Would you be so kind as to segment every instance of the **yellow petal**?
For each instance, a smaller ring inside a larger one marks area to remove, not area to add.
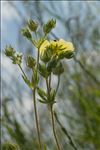
[[[62,39],[60,39],[58,43],[59,45],[59,49],[61,46],[61,50],[62,49],[65,51],[74,51],[74,47],[72,43],[71,42],[67,42]]]
[[[55,50],[55,52],[58,46],[58,41],[51,40],[50,43],[51,48]]]
[[[40,47],[39,51],[40,49],[40,55],[42,52],[43,54],[46,49],[50,44],[48,40],[45,40]]]

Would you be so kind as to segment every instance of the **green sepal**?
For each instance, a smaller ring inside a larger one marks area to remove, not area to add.
[[[36,61],[33,57],[29,55],[28,57],[27,55],[26,63],[27,67],[31,68],[32,70],[36,65]]]
[[[43,99],[38,99],[38,101],[44,104],[48,104],[50,102],[46,101],[42,100]]]
[[[61,75],[64,71],[64,70],[63,66],[61,62],[58,62],[55,68],[52,69],[53,74],[57,75]]]
[[[68,59],[72,58],[74,56],[74,52],[72,51],[61,51],[58,56],[59,59],[67,58]]]
[[[43,31],[45,35],[51,32],[52,29],[55,28],[56,24],[56,20],[52,19],[50,20],[45,24],[43,26]]]
[[[27,24],[29,28],[31,31],[36,32],[36,31],[38,27],[38,23],[34,21],[31,19],[30,19]]]
[[[37,90],[38,93],[41,98],[45,101],[47,100],[47,96],[46,92],[38,87]]]
[[[30,38],[30,40],[35,47],[38,48],[38,42],[32,38],[31,40]]]
[[[48,72],[51,72],[53,68],[55,68],[57,64],[57,60],[54,58],[53,59],[52,58],[48,64],[47,63],[47,68]]]
[[[44,37],[40,38],[37,45],[38,49],[39,49],[42,44],[43,43],[45,39],[43,38]]]
[[[6,46],[5,51],[4,52],[7,57],[13,57],[15,53],[15,52],[14,48],[10,45],[11,46]]]
[[[50,92],[50,100],[48,100],[52,103],[56,103],[55,102],[56,91],[52,89]]]
[[[74,52],[70,52],[66,54],[65,57],[65,58],[69,59],[73,57],[74,56]]]
[[[22,29],[21,28],[21,32],[23,36],[30,40],[32,39],[32,36],[28,28],[26,27]]]
[[[32,76],[32,84],[36,87],[39,81],[39,76],[38,78],[37,70],[34,68]]]
[[[42,77],[47,78],[50,74],[50,72],[49,72],[44,64],[39,64],[39,73],[40,73]]]

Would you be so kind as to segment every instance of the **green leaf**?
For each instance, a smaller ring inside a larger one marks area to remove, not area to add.
[[[51,72],[53,68],[55,68],[57,64],[57,59],[56,58],[52,58],[48,64],[47,67],[48,72]]]
[[[55,90],[52,89],[50,92],[50,102],[54,102],[55,104],[54,100],[55,102],[55,96],[56,94]]]
[[[46,101],[47,100],[47,96],[46,92],[38,87],[37,90],[38,93],[41,98]]]
[[[29,88],[33,89],[33,85],[32,84],[27,78],[27,76],[26,78],[23,74],[22,77],[24,81],[28,86]]]
[[[41,99],[38,99],[38,101],[44,104],[50,103]]]

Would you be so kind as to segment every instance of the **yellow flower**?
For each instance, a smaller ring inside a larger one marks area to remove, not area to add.
[[[72,43],[71,42],[67,42],[62,39],[58,40],[60,41],[52,41],[51,40],[50,45],[53,50],[53,54],[57,56],[57,57],[61,59],[65,57],[66,58],[71,58],[74,51],[74,47]]]
[[[39,51],[40,49],[40,56],[41,60],[46,61],[44,62],[48,62],[51,58],[51,57],[56,56],[56,58],[60,59],[67,58],[71,58],[73,56],[74,48],[73,44],[71,42],[67,42],[62,39],[61,39],[56,41],[52,40],[50,42],[47,40],[44,41],[41,45]]]

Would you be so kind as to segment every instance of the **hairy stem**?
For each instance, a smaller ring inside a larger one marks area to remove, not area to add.
[[[40,135],[40,131],[38,119],[37,109],[36,102],[36,89],[34,89],[33,92],[33,101],[34,105],[35,119],[36,125],[38,138],[39,148],[39,150],[42,150],[42,147]]]
[[[61,150],[60,144],[59,144],[56,132],[55,127],[55,123],[54,116],[52,108],[52,105],[50,108],[52,123],[52,127],[54,136],[58,150]]]
[[[27,77],[22,67],[20,66],[22,65],[18,65],[24,76],[27,78]]]
[[[39,146],[39,150],[42,150],[42,146],[40,134],[40,131],[38,117],[37,109],[36,100],[36,89],[37,85],[35,85],[35,87],[33,91],[33,101],[34,105],[35,117],[36,126],[37,130],[38,140]],[[39,58],[39,50],[38,48],[37,58],[37,62],[36,69],[38,73]]]
[[[56,89],[56,95],[59,87],[60,79],[60,75],[58,75],[58,81]]]
[[[55,128],[55,124],[53,111],[52,108],[53,107],[50,103],[49,107],[50,107],[51,118],[52,122],[52,127],[55,140],[57,147],[58,150],[61,150],[60,144],[59,144],[56,132]],[[46,82],[47,90],[48,99],[50,99],[50,95],[51,85],[51,74],[50,76],[49,81],[48,83],[48,78],[46,78]]]

